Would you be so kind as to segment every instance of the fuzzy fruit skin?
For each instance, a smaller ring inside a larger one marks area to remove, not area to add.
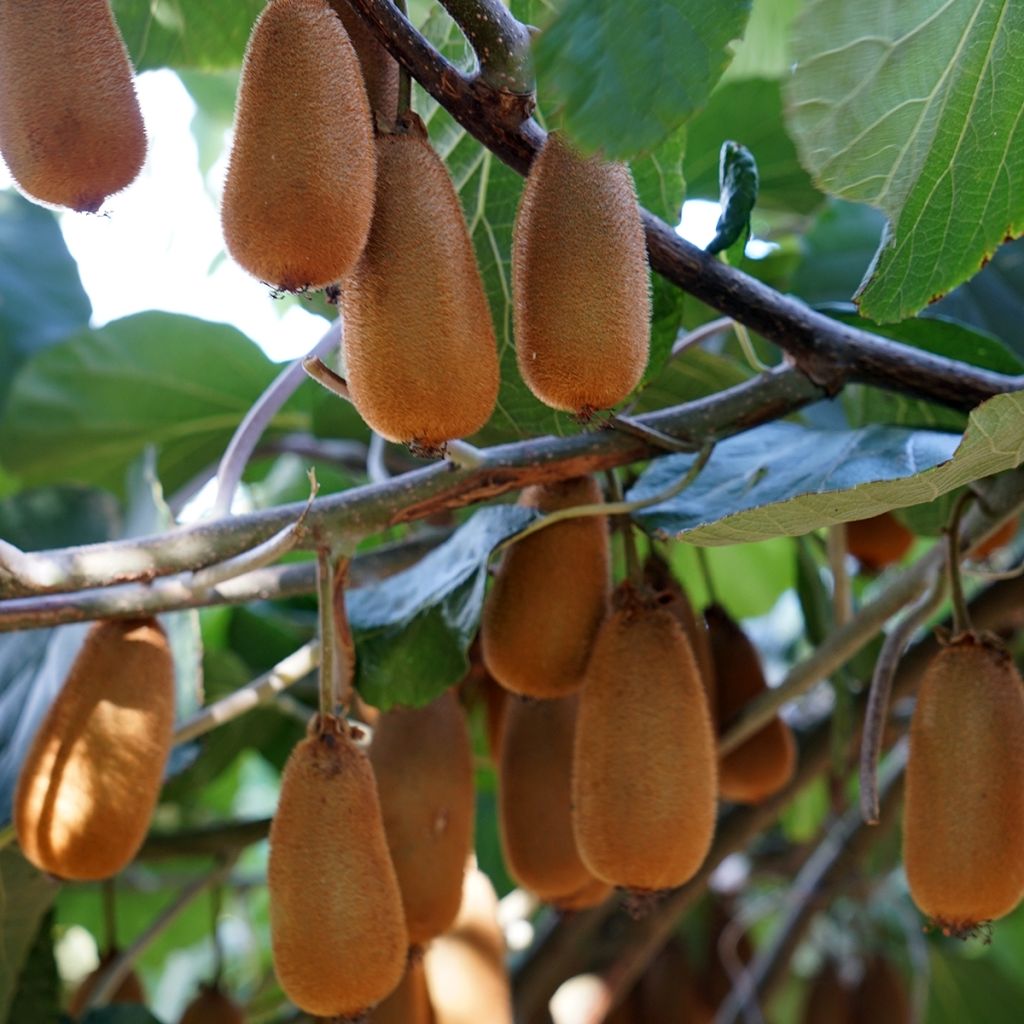
[[[373,772],[368,759],[353,742],[346,724],[332,717],[314,720],[308,737],[296,746],[284,768],[278,807],[271,826],[268,873],[272,951],[278,978],[286,994],[300,1009],[317,1016],[357,1017],[393,991],[404,974],[408,944],[398,882],[388,851]]]
[[[425,972],[436,1024],[512,1024],[512,1014],[510,984],[506,966],[504,938],[497,920],[498,902],[493,886],[485,873],[470,867],[465,876],[462,904],[457,918],[451,929],[432,943],[424,955]]]
[[[81,981],[71,997],[68,1009],[69,1015],[74,1019],[82,1014],[100,978],[107,968],[120,953],[116,948],[104,954],[98,966]],[[109,1004],[144,1004],[146,1000],[144,989],[138,976],[134,970],[130,970],[124,978],[109,1000]]]
[[[0,3],[0,151],[19,188],[36,200],[85,212],[96,212],[108,196],[125,188],[137,177],[146,155],[146,134],[134,87],[132,66],[107,0],[38,0]]]
[[[21,769],[14,798],[14,821],[23,854],[39,869],[72,881],[111,878],[131,861],[144,840],[162,785],[164,769],[171,746],[175,698],[174,667],[166,636],[154,618],[100,622],[90,629],[61,690],[40,727]]]
[[[854,1008],[853,1021],[865,1024],[911,1024],[912,1018],[911,1004],[905,981],[896,967],[882,956],[876,955],[867,963],[864,975],[853,996]]]
[[[760,803],[783,788],[791,779],[796,766],[796,746],[790,727],[777,715],[765,726],[720,761],[719,796],[732,802],[750,804]],[[767,689],[758,653],[746,634],[721,606],[713,605],[705,610],[716,679],[716,714],[719,731],[723,731],[743,708]]]
[[[600,879],[591,877],[589,881],[576,891],[554,898],[550,902],[559,910],[565,912],[579,911],[598,906],[606,900],[612,893],[612,886]]]
[[[514,880],[544,901],[561,905],[563,898],[573,899],[595,880],[579,856],[572,827],[571,806],[571,776],[578,698],[574,696],[544,701],[530,701],[509,697],[505,715],[498,772],[500,838],[505,863]]]
[[[226,995],[221,989],[214,985],[206,986],[204,985],[198,995],[189,1003],[184,1012],[179,1024],[245,1024],[245,1017],[241,1007]]]
[[[903,823],[903,855],[911,896],[919,908],[942,928],[959,933],[1009,913],[1024,895],[1024,685],[1008,653],[993,642],[965,632],[937,653],[924,673],[911,723]]]
[[[592,873],[612,885],[643,891],[656,891],[681,885],[696,873],[710,846],[715,828],[717,759],[710,715],[696,663],[679,623],[671,613],[623,583],[616,592],[616,608],[597,633],[580,701],[573,766],[573,822],[580,855]]]
[[[434,1018],[422,958],[416,957],[410,959],[405,975],[397,988],[371,1012],[366,1024],[433,1024]]]
[[[372,218],[376,161],[371,114],[356,54],[341,22],[325,0],[270,0],[254,26],[245,54],[235,119],[235,131],[221,209],[222,228],[229,253],[251,275],[283,291],[315,290],[338,280],[351,270],[365,245]]]
[[[606,162],[597,157],[583,159],[555,134],[551,134],[529,171],[514,227],[512,254],[515,341],[519,371],[535,396],[550,407],[584,416],[620,403],[639,383],[648,359],[651,306],[645,236],[632,178],[627,165]]]
[[[482,655],[489,671],[506,690],[524,696],[546,699],[565,696],[577,690],[582,683],[593,638],[608,609],[610,564],[608,528],[604,516],[571,518],[548,527],[514,544],[506,553],[485,604],[481,624]],[[544,513],[602,501],[600,489],[594,478],[580,477],[554,483],[528,487],[523,491],[518,504]]]
[[[366,91],[371,108],[376,116],[390,122],[394,120],[398,105],[399,68],[397,63],[380,42],[375,34],[365,21],[351,6],[348,0],[330,0],[331,5],[341,20],[358,57]]]
[[[465,716],[453,690],[449,690],[428,705],[412,709],[396,708],[380,714],[370,751],[390,853],[399,882],[410,945],[422,945],[444,931],[453,923],[459,908],[465,864],[472,847],[475,802],[472,746]]]
[[[914,545],[914,535],[890,511],[864,520],[848,522],[846,526],[847,551],[858,559],[862,566],[870,571],[878,571],[901,561]]]
[[[490,313],[458,197],[444,164],[427,139],[422,123],[411,114],[405,133],[379,136],[376,205],[371,231],[361,259],[343,285],[345,374],[354,405],[369,426],[387,439],[428,449],[440,449],[446,441],[471,435],[484,426],[493,412],[499,388],[498,354]]]

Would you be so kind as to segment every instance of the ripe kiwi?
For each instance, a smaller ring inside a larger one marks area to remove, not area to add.
[[[120,954],[119,950],[111,949],[104,954],[98,966],[83,979],[75,990],[69,1003],[68,1012],[72,1019],[76,1019],[84,1012],[89,1000],[99,981],[109,966]],[[145,992],[137,973],[132,969],[127,973],[110,998],[108,1004],[144,1004],[146,1000]]]
[[[504,938],[497,920],[498,902],[493,886],[487,876],[476,868],[469,868],[465,875],[462,904],[457,919],[450,930],[432,942],[424,956],[425,971],[436,1024],[512,1024],[510,983],[506,966]]]
[[[846,539],[848,552],[855,556],[864,568],[872,572],[881,570],[902,560],[914,544],[914,534],[889,511],[867,519],[846,523]]]
[[[814,979],[809,990],[802,1018],[802,1024],[853,1024],[854,1018],[852,1012],[852,992],[843,982],[834,964],[830,960]]]
[[[994,640],[964,632],[934,655],[923,676],[911,723],[903,823],[903,854],[910,893],[918,907],[946,932],[969,935],[978,925],[1010,913],[1024,893],[1024,684],[1009,654]]]
[[[245,54],[236,111],[235,130],[222,203],[222,228],[229,253],[248,273],[284,292],[319,288],[341,279],[352,269],[367,240],[373,209],[375,162],[372,120],[357,56],[341,22],[325,0],[270,0],[255,24]]]
[[[1019,527],[1019,518],[1014,516],[1004,524],[982,543],[972,550],[971,555],[974,559],[982,559],[987,557],[1010,542],[1016,534]]]
[[[757,804],[779,791],[792,777],[796,764],[796,746],[791,730],[779,715],[775,715],[766,725],[721,760],[719,771],[719,789],[721,798],[738,803]],[[746,634],[721,606],[713,605],[704,610],[715,668],[716,688],[716,715],[719,732],[724,731],[744,707],[767,689],[758,653]]]
[[[95,880],[114,876],[132,860],[144,839],[158,798],[171,745],[175,705],[174,667],[166,636],[155,618],[99,622],[90,629],[61,690],[38,731],[21,768],[14,799],[14,822],[22,852],[38,868],[68,880]]]
[[[512,878],[544,901],[562,905],[563,899],[576,903],[595,880],[579,856],[573,831],[571,813],[571,775],[578,697],[574,695],[564,698],[540,701],[508,697],[500,748],[498,783],[500,836],[505,863]]]
[[[397,988],[370,1013],[367,1024],[433,1024],[433,1015],[422,958],[418,955],[410,958],[405,975]]]
[[[640,891],[656,891],[681,885],[696,873],[710,846],[715,826],[717,758],[710,714],[696,662],[677,619],[652,597],[623,583],[616,592],[613,611],[597,633],[580,700],[573,766],[573,822],[580,855],[593,874],[611,884]]]
[[[681,583],[675,578],[667,561],[653,549],[644,563],[643,572],[645,582],[657,593],[664,607],[676,616],[689,642],[697,662],[710,706],[714,706],[715,683],[713,658],[707,626],[703,618],[696,615]]]
[[[375,115],[386,123],[393,121],[396,115],[398,103],[399,68],[397,63],[380,42],[374,32],[358,12],[353,9],[347,0],[330,0],[331,5],[341,20],[357,55],[370,105]]]
[[[465,716],[453,690],[448,690],[428,705],[411,709],[398,708],[382,713],[376,725],[370,751],[388,845],[401,891],[409,943],[420,946],[446,930],[453,922],[459,909],[465,863],[472,847],[474,811],[474,774],[472,748]]]
[[[368,759],[356,745],[346,721],[319,715],[311,724],[308,736],[296,746],[284,768],[278,807],[271,826],[268,880],[272,950],[277,976],[286,995],[303,1011],[318,1016],[357,1017],[397,988],[405,969],[408,944],[398,883],[388,850],[373,773]]]
[[[428,451],[441,449],[446,441],[475,433],[488,421],[497,400],[499,377],[497,349],[490,313],[459,201],[443,161],[431,147],[421,121],[409,113],[402,132],[378,137],[376,208],[365,251],[343,286],[345,372],[352,400],[368,425],[388,440],[407,443]]]
[[[49,0],[45,2],[0,4],[0,152],[19,188],[36,200],[85,212],[96,212],[108,196],[128,186],[137,177],[146,155],[146,135],[133,81],[133,69],[107,0]]]
[[[503,687],[524,697],[549,698],[564,696],[580,688],[595,633],[606,613],[609,594],[609,540],[605,517],[568,518],[516,542],[506,553],[484,607],[481,625],[482,656],[489,671]],[[602,500],[600,489],[594,478],[582,477],[525,488],[518,504],[547,513],[580,505],[596,504]]]
[[[865,972],[854,993],[854,1013],[852,1019],[860,1024],[909,1024],[912,1020],[911,1003],[904,978],[893,964],[881,955],[875,955],[866,963]]]
[[[559,910],[565,912],[575,912],[598,906],[606,900],[612,892],[612,888],[608,883],[596,878],[590,878],[590,880],[577,890],[573,892],[553,898],[550,902]]]
[[[189,1003],[184,1012],[179,1024],[245,1024],[245,1016],[241,1007],[225,994],[217,984],[202,986],[196,997]]]
[[[621,402],[640,382],[648,357],[651,306],[645,237],[632,178],[626,164],[605,162],[598,157],[583,159],[557,134],[551,134],[530,169],[514,226],[512,254],[512,274],[516,352],[521,375],[535,396],[549,406],[585,417]]]

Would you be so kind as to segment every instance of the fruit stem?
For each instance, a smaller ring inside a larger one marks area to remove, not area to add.
[[[406,114],[411,110],[412,82],[412,76],[404,63],[399,61],[398,65],[399,73],[396,118],[396,124],[402,125]],[[403,16],[408,16],[406,0],[395,0],[395,4]]]
[[[757,354],[747,327],[738,321],[733,321],[733,329],[745,358],[753,370],[758,373],[771,371],[772,367],[762,361]]]
[[[337,690],[335,677],[334,640],[334,576],[330,551],[329,547],[320,547],[317,551],[317,562],[318,566],[317,581],[320,651],[319,690],[319,711],[322,718],[333,716],[340,696]]]
[[[346,555],[336,560],[333,582],[333,626],[334,686],[338,701],[346,712],[352,703],[355,671],[355,649],[345,602],[345,596],[351,559]]]
[[[707,603],[710,605],[719,605],[719,602],[711,568],[706,549],[694,545],[694,549],[705,587],[707,595]]]
[[[960,544],[961,520],[967,505],[974,497],[972,492],[965,490],[958,498],[953,508],[946,528],[947,546],[947,567],[951,590],[954,636],[971,630],[971,624],[963,589],[960,562],[961,557]]]
[[[828,557],[833,583],[833,617],[836,626],[844,626],[853,615],[853,605],[851,581],[847,568],[847,556],[848,552],[846,528],[846,523],[839,523],[830,528],[827,533],[827,545]]]
[[[880,802],[878,784],[878,766],[887,722],[892,685],[901,658],[913,636],[941,606],[945,598],[947,576],[940,570],[935,576],[932,586],[886,637],[875,665],[866,708],[860,754],[860,806],[862,818],[867,825],[878,825],[880,818]]]
[[[302,369],[307,375],[333,394],[347,401],[352,401],[346,380],[325,364],[321,358],[318,356],[302,359]]]
[[[638,555],[635,537],[633,533],[633,524],[627,515],[616,516],[615,524],[623,543],[623,551],[626,565],[627,577],[637,590],[644,588],[643,573]],[[605,474],[610,505],[624,505],[622,486],[617,473],[613,470],[607,470]]]

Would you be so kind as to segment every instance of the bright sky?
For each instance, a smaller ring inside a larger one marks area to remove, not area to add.
[[[61,212],[60,223],[93,305],[95,326],[141,311],[160,309],[233,324],[260,345],[274,361],[302,356],[318,341],[326,327],[324,319],[297,306],[272,299],[266,286],[244,274],[224,253],[217,208],[226,165],[224,157],[203,181],[190,125],[196,106],[176,75],[167,70],[143,73],[138,79],[139,98],[149,135],[149,154],[141,176],[129,189],[105,203],[104,217]],[[720,207],[714,203],[695,201],[685,203],[682,234],[697,245],[705,244],[712,238]],[[5,170],[0,166],[0,187],[11,184]]]

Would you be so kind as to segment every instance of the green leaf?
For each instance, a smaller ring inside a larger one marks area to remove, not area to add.
[[[709,395],[742,382],[750,376],[744,365],[735,360],[694,347],[667,363],[660,372],[639,393],[635,407],[636,412],[650,411],[686,402]],[[677,289],[673,290],[678,294],[683,294]]]
[[[686,192],[683,162],[687,149],[687,128],[681,128],[662,141],[655,149],[633,161],[631,167],[640,204],[654,214],[672,225],[678,224],[681,217],[681,208]]]
[[[58,883],[29,864],[14,847],[0,849],[0,1021],[7,1021],[19,978],[28,958],[39,929],[60,887]],[[12,1020],[9,1024],[22,1024]]]
[[[991,957],[968,957],[960,955],[948,944],[929,950],[930,976],[926,1024],[963,1024],[967,1021],[984,1020],[985,1024],[1016,1024],[1024,998],[1024,985],[1018,971],[998,963]],[[999,944],[1001,923],[997,921],[995,945]]]
[[[781,536],[795,536],[835,523],[867,518],[891,509],[926,502],[968,482],[1018,466],[1024,459],[1024,393],[1008,393],[986,400],[971,413],[966,432],[958,445],[956,435],[873,426],[854,431],[815,430],[785,422],[772,423],[721,442],[696,482],[675,498],[632,515],[648,531],[679,536],[704,547]],[[651,498],[681,478],[693,463],[694,455],[672,455],[653,462],[628,494],[629,501]]]
[[[55,486],[22,491],[0,502],[0,536],[24,550],[36,551],[79,544],[99,543],[117,536],[121,521],[121,512],[112,494],[91,488],[64,486]]]
[[[702,107],[729,60],[728,44],[743,33],[751,4],[750,0],[722,0],[712,5],[703,0],[655,0],[612,5],[583,0],[560,0],[534,46],[541,109],[547,114],[557,112],[569,134],[585,152],[600,150],[610,159],[627,159],[654,148]]]
[[[1001,0],[966,0],[943,4],[869,0],[810,0],[794,25],[793,46],[796,68],[787,91],[789,125],[805,165],[823,188],[836,196],[873,205],[889,217],[889,229],[859,296],[862,313],[879,322],[905,319],[974,274],[1005,239],[1024,232],[1024,120],[1024,75],[1020,75],[1019,41],[1024,31],[1024,7]]]
[[[800,164],[793,144],[786,131],[783,119],[781,85],[777,81],[759,79],[723,83],[715,90],[706,108],[697,115],[688,127],[688,137],[684,167],[689,198],[719,199],[719,148],[725,139],[737,139],[756,154],[759,179],[758,208],[806,213],[818,206],[823,199]]]
[[[113,7],[120,29],[137,70],[165,67],[216,70],[234,67],[240,64],[252,26],[265,5],[266,0],[233,0],[229,3],[211,3],[206,0],[113,0]]]
[[[742,40],[735,49],[733,59],[723,77],[729,81],[753,78],[782,78],[790,72],[789,40],[791,24],[800,6],[800,0],[754,0],[750,17]]]
[[[758,168],[754,156],[744,145],[728,139],[722,144],[719,164],[720,204],[722,212],[716,225],[716,234],[704,249],[709,253],[716,254],[728,250],[742,240],[744,245],[750,234],[750,218],[758,197]]]
[[[17,373],[5,415],[0,421],[0,444],[5,466],[30,483],[67,480],[106,487],[118,493],[123,491],[125,469],[150,443],[159,447],[159,477],[171,491],[217,460],[246,411],[278,371],[253,343],[231,327],[173,314],[150,312],[122,319],[97,330],[80,333],[33,356]],[[294,430],[308,428],[308,417],[295,411],[294,401],[274,421],[277,427]]]
[[[499,506],[480,509],[444,543],[411,568],[375,586],[349,591],[346,604],[357,652],[357,689],[372,706],[385,710],[396,704],[419,706],[429,702],[464,676],[469,664],[467,653],[477,631],[486,585],[488,560],[494,547],[523,528],[536,513],[517,506]]]
[[[14,1024],[22,1021],[45,1022],[55,1021],[59,1018],[61,986],[53,950],[53,915],[51,910],[41,920],[17,981],[17,988],[10,1006],[8,1020]]]
[[[0,414],[3,409],[13,372],[25,357],[88,325],[92,307],[83,289],[76,264],[68,251],[55,216],[52,212],[26,200],[12,189],[0,194],[0,364],[5,370],[0,376]]]

